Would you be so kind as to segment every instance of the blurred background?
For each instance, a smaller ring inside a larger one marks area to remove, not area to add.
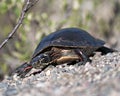
[[[12,70],[26,61],[29,61],[34,51],[34,50],[41,39],[45,36],[59,29],[69,27],[76,27],[81,28],[87,31],[94,36],[103,40],[106,41],[106,46],[120,50],[120,39],[119,41],[120,35],[120,0],[39,0],[39,2],[30,10],[29,11],[24,21],[23,20],[23,24],[17,31],[17,32],[1,50],[0,48],[0,80],[2,80],[5,74],[9,74]],[[14,27],[15,26],[21,11],[24,4],[24,0],[0,0],[0,45],[2,42],[8,35]]]

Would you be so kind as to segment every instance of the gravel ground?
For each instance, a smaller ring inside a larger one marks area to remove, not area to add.
[[[51,66],[39,74],[38,74],[34,76],[30,76],[23,79],[18,78],[14,79],[13,79],[10,77],[6,77],[0,84],[0,96],[45,96],[120,96],[120,83],[119,85],[120,79],[120,52],[117,52],[113,53],[109,53],[106,55],[101,56],[101,54],[99,53],[95,53],[97,54],[93,57],[91,57],[92,61],[91,63],[88,62],[84,65],[78,66],[77,64],[75,65],[59,65],[55,67]],[[35,69],[31,70],[34,71],[35,71]]]

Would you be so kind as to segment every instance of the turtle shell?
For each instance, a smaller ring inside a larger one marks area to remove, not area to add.
[[[89,49],[93,48],[93,49],[97,48],[96,49],[104,45],[105,42],[101,40],[95,38],[85,31],[81,29],[75,28],[67,28],[59,30],[55,32],[54,32],[47,36],[42,39],[41,42],[40,42],[35,50],[34,55],[33,53],[33,58],[38,55],[48,50],[50,50],[51,47],[55,47],[68,48],[74,48],[72,49],[76,48],[85,49]]]

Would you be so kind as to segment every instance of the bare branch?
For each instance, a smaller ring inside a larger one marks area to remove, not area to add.
[[[10,39],[13,37],[14,33],[15,34],[22,23],[24,19],[26,14],[30,8],[34,6],[39,0],[34,0],[36,1],[32,0],[35,2],[30,2],[30,0],[27,0],[27,1],[22,11],[20,16],[16,25],[13,29],[8,36],[0,45],[0,50],[9,40]]]

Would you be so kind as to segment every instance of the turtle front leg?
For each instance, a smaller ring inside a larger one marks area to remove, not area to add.
[[[80,51],[80,55],[81,55],[83,60],[82,63],[83,64],[84,64],[88,61],[88,57],[86,56]]]
[[[30,64],[31,63],[26,62],[22,64],[22,65],[15,69],[16,70],[12,73],[14,74],[12,75],[17,74],[17,76],[21,76],[19,77],[24,78],[27,73],[33,68]]]
[[[85,54],[78,49],[75,50],[75,51],[78,56],[79,56],[80,60],[81,61],[76,64],[81,65],[82,65],[86,63],[88,61],[88,57],[86,56],[85,55]]]

